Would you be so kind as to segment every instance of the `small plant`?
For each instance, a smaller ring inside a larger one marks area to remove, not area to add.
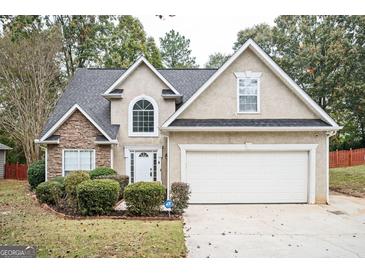
[[[63,184],[64,184],[65,177],[62,176],[58,176],[51,179],[51,181],[54,181],[59,182]]]
[[[184,211],[188,206],[188,202],[191,194],[189,186],[187,183],[179,182],[175,182],[171,184],[171,191],[170,195],[172,202],[173,200],[173,205],[172,212],[175,214],[182,214]]]
[[[89,172],[91,180],[92,179],[94,179],[100,176],[112,175],[116,175],[117,173],[116,171],[109,167],[98,167]]]
[[[129,177],[124,175],[102,175],[104,176],[99,176],[95,178],[98,179],[111,179],[119,182],[120,188],[120,192],[119,199],[120,201],[123,197],[124,190],[125,188],[129,183]]]
[[[134,183],[127,186],[124,191],[124,197],[126,204],[128,212],[133,215],[145,216],[149,216],[154,215],[158,213],[163,202],[165,197],[165,187],[159,182],[137,182],[139,183]]]
[[[64,184],[56,181],[46,181],[48,182],[43,182],[39,184],[36,188],[36,196],[39,202],[41,203],[45,203],[49,205],[59,206],[59,204],[65,193],[65,189]]]
[[[45,181],[45,162],[44,160],[40,160],[33,163],[32,163],[28,169],[28,179],[30,186],[32,190],[36,188],[38,185],[39,184]]]
[[[88,173],[84,171],[74,171],[69,174],[69,175],[65,177],[65,188],[67,195],[67,201],[69,206],[71,210],[75,212],[77,209],[77,198],[76,187],[81,183],[90,179],[89,173]]]
[[[118,200],[120,189],[119,183],[117,181],[108,179],[97,179],[95,180],[88,180],[81,183],[76,187],[77,197],[79,208],[80,213],[83,215],[100,215],[110,213]]]

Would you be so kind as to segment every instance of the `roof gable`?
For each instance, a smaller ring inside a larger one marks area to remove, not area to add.
[[[90,115],[77,104],[76,104],[70,108],[50,129],[43,135],[39,141],[42,142],[44,141],[52,135],[66,120],[77,110],[81,112],[99,131],[109,142],[116,142],[116,140],[113,140],[95,121]]]
[[[109,94],[117,87],[126,79],[143,63],[167,86],[177,95],[181,95],[180,94],[171,83],[164,78],[159,72],[159,71],[154,68],[152,64],[150,64],[146,58],[142,56],[140,56],[120,77],[119,79],[118,79],[106,90],[104,94],[105,96]]]
[[[336,129],[340,128],[334,120],[322,109],[286,74],[255,42],[251,38],[243,44],[241,48],[237,51],[206,81],[191,97],[187,102],[183,105],[164,123],[162,127],[165,128],[169,127],[173,121],[191,105],[191,103],[195,101],[222,73],[244,52],[245,52],[249,47],[259,59],[270,68],[273,73],[292,91],[299,97],[304,104],[322,119]]]

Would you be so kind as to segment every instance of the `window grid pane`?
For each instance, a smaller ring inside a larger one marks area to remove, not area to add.
[[[258,110],[257,103],[258,105],[258,81],[257,79],[247,78],[241,78],[243,79],[239,79],[239,112],[257,112]]]
[[[131,159],[131,165],[130,176],[131,174],[130,179],[131,183],[135,182],[134,181],[134,154],[133,151],[130,155]]]
[[[134,105],[132,113],[132,128],[133,132],[154,132],[154,112],[152,104],[146,100],[140,100]]]
[[[157,153],[153,153],[153,181],[157,181]]]
[[[94,165],[94,151],[92,150],[65,150],[64,153],[64,175],[67,176],[70,172],[78,170],[84,170],[89,171],[93,169]]]

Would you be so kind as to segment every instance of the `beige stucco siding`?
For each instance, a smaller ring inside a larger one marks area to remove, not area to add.
[[[239,57],[177,118],[205,119],[210,118],[222,119],[247,118],[253,119],[284,118],[296,118],[307,119],[318,118],[270,69],[250,50],[250,49],[248,49]],[[258,72],[262,73],[260,80],[260,113],[256,114],[237,114],[237,81],[234,72],[245,72],[247,71]]]
[[[159,132],[159,137],[128,137],[128,110],[130,102],[137,97],[143,95],[151,97],[156,101],[159,110],[158,113],[159,120],[158,125],[159,128],[167,118],[171,116],[175,110],[175,104],[174,100],[166,100],[161,97],[162,89],[168,88],[143,62],[118,88],[123,89],[123,99],[111,101],[111,118],[112,124],[120,124],[120,129],[117,137],[119,144],[113,146],[113,165],[115,170],[121,174],[126,174],[125,165],[124,147],[134,145],[162,145],[163,147],[162,155],[163,155],[161,166],[162,172],[161,177],[163,182],[166,183],[166,138]]]
[[[306,132],[171,132],[170,135],[170,183],[182,180],[181,179],[181,156],[179,144],[242,144],[246,143],[261,144],[318,144],[316,152],[316,166],[315,170],[316,174],[315,178],[316,182],[316,203],[326,203],[327,199],[327,181],[328,177],[327,170],[327,138],[324,133]]]

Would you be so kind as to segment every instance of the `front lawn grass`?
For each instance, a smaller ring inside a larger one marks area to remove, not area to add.
[[[0,181],[0,245],[33,245],[37,247],[37,257],[184,257],[186,253],[182,221],[176,220],[170,221],[111,220],[107,219],[81,220],[69,220],[63,219],[41,208],[37,202],[32,199],[25,182],[13,181]]]
[[[365,197],[365,165],[358,166],[342,168],[334,168],[330,169],[330,190],[331,190],[358,197]]]

